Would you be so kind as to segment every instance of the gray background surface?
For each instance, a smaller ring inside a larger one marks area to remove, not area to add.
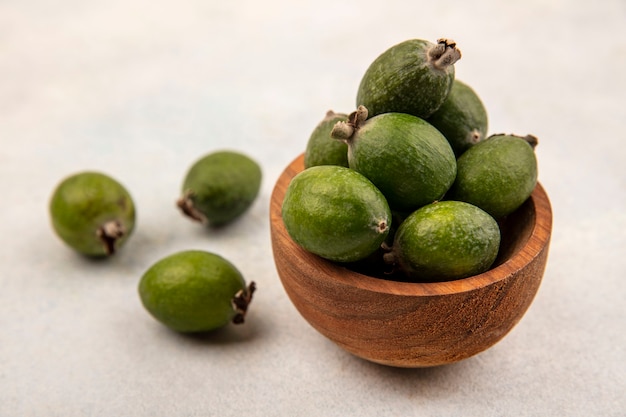
[[[105,2],[67,0],[58,2],[5,0],[0,3],[0,214],[0,416],[459,416],[626,416],[626,179],[625,112],[626,84],[626,5],[622,0],[435,1],[278,1],[113,0]],[[328,109],[352,112],[359,79],[371,61],[385,49],[408,38],[454,38],[464,54],[456,66],[457,77],[473,86],[488,107],[491,133],[532,133],[539,137],[540,179],[553,202],[554,226],[549,262],[540,291],[524,318],[503,341],[483,353],[455,365],[423,370],[402,370],[371,364],[345,353],[310,327],[291,305],[276,274],[270,248],[268,213],[270,192],[281,170],[304,149],[309,134]],[[143,311],[136,289],[140,276],[156,260],[175,251],[194,248],[214,251],[231,260],[259,288],[245,326],[228,328],[209,337],[187,337],[168,331]],[[46,208],[53,188],[66,175],[86,169],[103,171],[120,180],[131,192],[138,208],[138,228],[122,252],[106,262],[94,262],[77,256],[54,237]],[[265,174],[261,194],[248,214],[220,232],[205,230],[182,217],[174,206],[186,169],[200,156],[223,147],[243,151],[259,161]]]

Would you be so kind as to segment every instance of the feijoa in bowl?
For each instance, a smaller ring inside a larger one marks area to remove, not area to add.
[[[283,170],[275,185],[270,202],[271,239],[275,264],[285,291],[296,308],[312,327],[350,353],[372,362],[391,366],[412,368],[436,366],[453,363],[470,357],[488,349],[502,339],[520,320],[531,304],[539,288],[547,261],[552,225],[552,213],[549,198],[539,182],[529,199],[518,209],[500,222],[502,238],[499,255],[491,269],[481,274],[452,281],[426,283],[405,282],[373,273],[367,275],[345,265],[323,259],[303,249],[291,239],[283,223],[281,209],[286,189],[291,179],[305,168],[302,154]]]

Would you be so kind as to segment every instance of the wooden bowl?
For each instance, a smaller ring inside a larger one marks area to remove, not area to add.
[[[493,268],[484,273],[455,281],[431,283],[410,283],[361,274],[343,265],[328,261],[306,251],[293,242],[285,229],[281,215],[281,207],[288,184],[296,174],[304,169],[302,154],[288,166],[278,179],[271,197],[270,214],[272,247],[276,268],[287,294],[299,312],[316,330],[352,354],[373,362],[398,367],[427,367],[452,363],[472,356],[492,346],[500,340],[517,324],[529,307],[540,285],[547,260],[552,223],[552,214],[549,199],[539,183],[529,199],[514,213],[501,223],[502,241],[500,253]]]

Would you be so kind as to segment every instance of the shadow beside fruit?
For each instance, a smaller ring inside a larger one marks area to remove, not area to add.
[[[265,333],[263,323],[259,321],[261,317],[255,317],[248,319],[247,317],[245,325],[228,325],[211,331],[192,333],[183,333],[172,330],[162,326],[162,331],[167,332],[169,337],[180,339],[187,343],[199,345],[227,345],[245,343],[251,342]],[[253,319],[256,323],[246,323]]]

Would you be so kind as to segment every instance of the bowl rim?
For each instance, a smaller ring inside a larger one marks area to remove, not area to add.
[[[324,259],[303,249],[290,238],[283,223],[280,210],[285,191],[280,189],[279,184],[280,180],[288,180],[286,184],[298,173],[304,169],[304,154],[300,154],[281,173],[274,187],[270,200],[271,234],[277,233],[276,227],[286,239],[285,244],[291,245],[294,252],[300,254],[301,261],[309,265],[313,263],[323,264],[324,268],[317,269],[316,278],[337,284],[357,288],[368,291],[393,295],[410,296],[436,296],[473,291],[506,279],[525,267],[541,254],[543,250],[549,243],[552,226],[552,211],[550,202],[546,192],[540,182],[537,183],[529,199],[535,214],[534,218],[535,222],[527,242],[509,259],[486,272],[465,278],[450,281],[421,283],[390,280],[374,277],[356,272],[343,265]],[[280,202],[274,204],[279,198]]]

